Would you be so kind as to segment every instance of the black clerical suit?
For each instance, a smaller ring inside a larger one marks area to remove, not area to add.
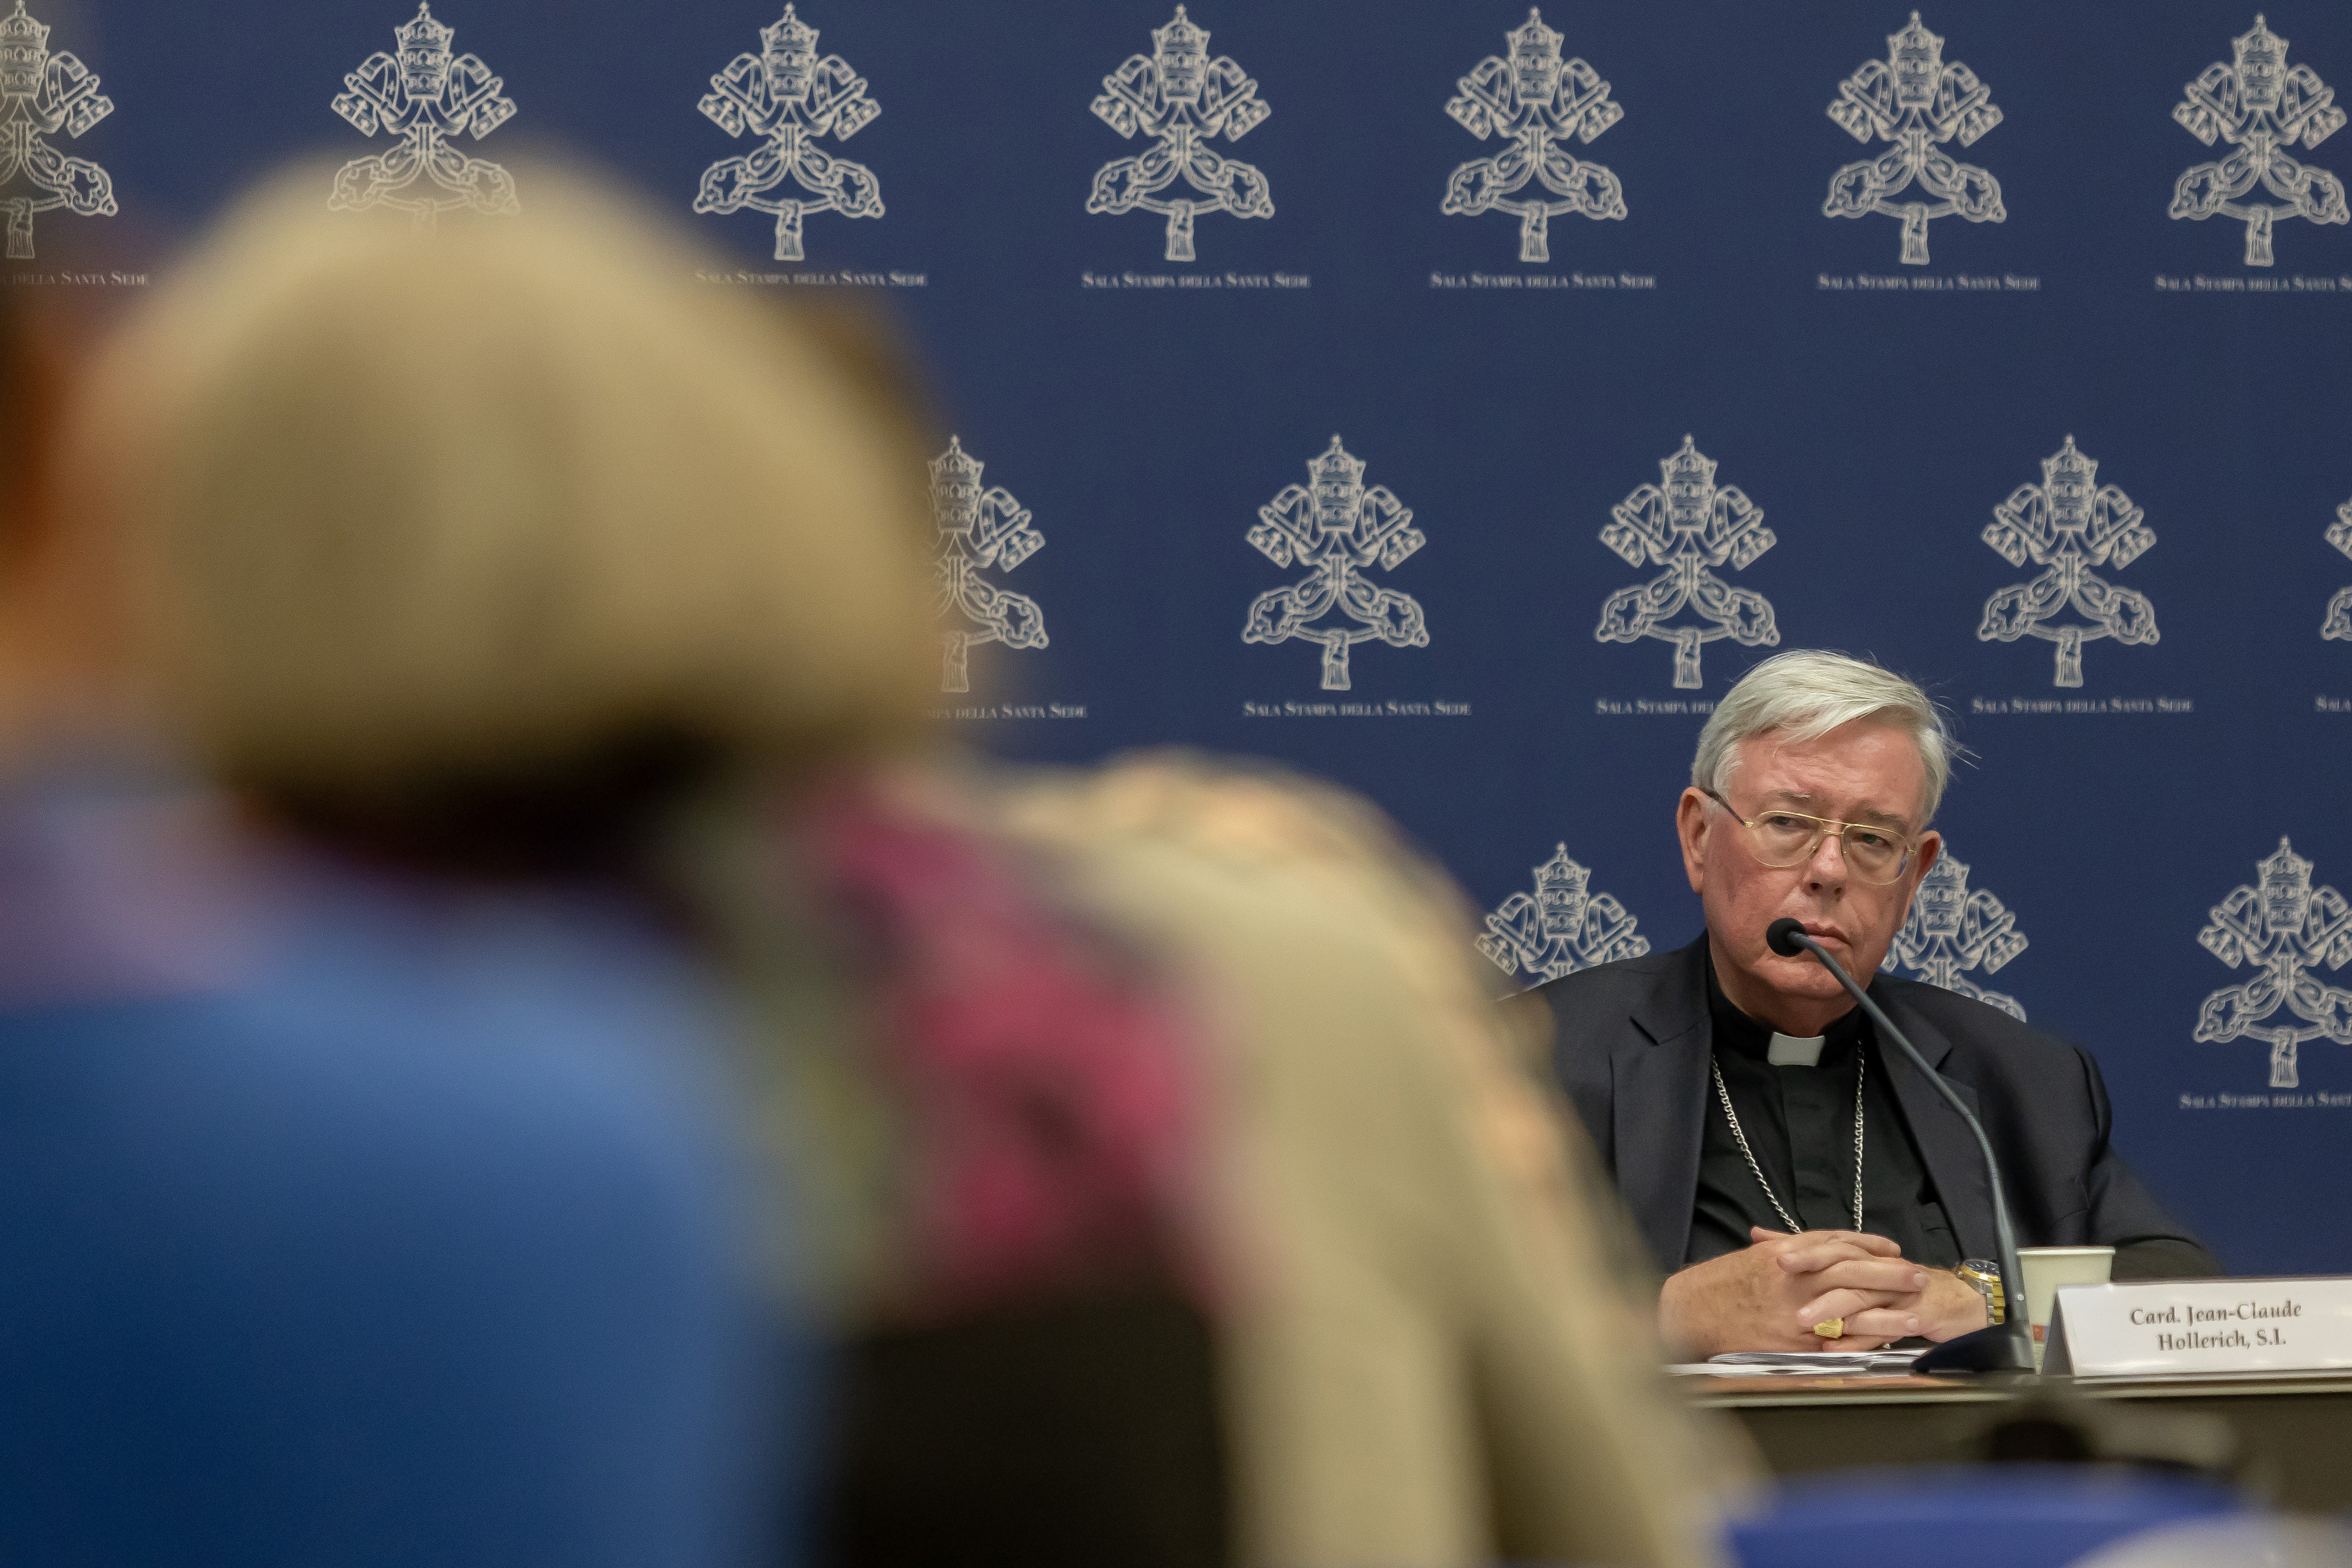
[[[1681,950],[1596,966],[1538,986],[1554,1016],[1554,1068],[1660,1268],[1667,1273],[1747,1243],[1746,1222],[1785,1230],[1738,1152],[1710,1075],[1710,1057],[1720,1048],[1726,1081],[1752,1152],[1780,1199],[1808,1228],[1850,1228],[1855,1057],[1864,1058],[1864,1228],[1903,1243],[1906,1256],[1930,1266],[1996,1256],[1991,1205],[1980,1155],[1966,1125],[1898,1050],[1881,1050],[1859,1008],[1831,1029],[1819,1068],[1771,1068],[1763,1059],[1769,1030],[1737,1013],[1714,985],[1705,937]],[[2116,1279],[2217,1275],[2219,1264],[2158,1202],[2109,1144],[2111,1107],[2090,1055],[1988,1005],[1934,986],[1882,974],[1872,981],[1871,995],[1979,1117],[2001,1163],[2020,1246],[2115,1245]]]

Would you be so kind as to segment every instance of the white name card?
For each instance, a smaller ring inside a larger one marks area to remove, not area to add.
[[[2055,1295],[2043,1371],[2088,1377],[2148,1377],[2352,1370],[2352,1278],[2305,1278],[2166,1281],[2063,1287]]]

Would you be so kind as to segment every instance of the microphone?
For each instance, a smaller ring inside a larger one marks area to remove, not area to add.
[[[1955,1338],[1919,1355],[1912,1369],[1922,1375],[1956,1372],[2034,1372],[2021,1267],[1997,1159],[1980,1122],[1945,1079],[1934,1069],[1899,1028],[1795,918],[1782,918],[1766,928],[1766,943],[1772,952],[1787,958],[1809,952],[1860,1005],[1885,1039],[1894,1043],[1967,1124],[1975,1138],[1985,1166],[1992,1201],[2005,1321]]]

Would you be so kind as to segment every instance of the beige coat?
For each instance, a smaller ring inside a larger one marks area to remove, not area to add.
[[[1221,1203],[1232,1240],[1226,1392],[1236,1452],[1243,1562],[1269,1568],[1435,1568],[1510,1558],[1645,1566],[1713,1563],[1721,1497],[1749,1473],[1743,1448],[1695,1421],[1663,1384],[1648,1318],[1613,1270],[1597,1175],[1522,1059],[1507,1013],[1490,998],[1507,984],[1471,947],[1465,908],[1446,882],[1402,849],[1379,816],[1349,797],[1289,778],[1166,757],[1021,782],[1000,796],[1017,834],[1058,859],[1076,896],[1148,938],[1188,970],[1220,1050]]]

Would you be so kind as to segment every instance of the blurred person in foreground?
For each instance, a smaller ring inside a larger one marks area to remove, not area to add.
[[[755,1020],[788,1268],[780,1316],[816,1304],[842,1345],[827,1464],[824,1552],[843,1563],[1454,1563],[1510,1552],[1645,1564],[1706,1562],[1714,1472],[1648,1377],[1551,1121],[1479,1001],[1461,921],[1359,808],[1316,791],[1193,767],[998,783],[895,747],[926,701],[935,652],[924,625],[922,440],[898,397],[791,321],[765,324],[728,295],[689,289],[694,264],[599,197],[543,175],[524,220],[457,226],[432,242],[268,201],[238,225],[211,285],[242,304],[238,331],[199,334],[205,374],[114,384],[123,404],[164,403],[199,437],[173,488],[203,504],[122,509],[160,517],[160,605],[178,713],[244,796],[333,842],[596,868],[679,915],[729,966]],[[298,392],[224,420],[245,364]]]
[[[535,1173],[542,1198],[605,1242],[596,1264],[513,1287],[457,1245],[442,1270],[502,1319],[488,1338],[447,1328],[520,1444],[593,1448],[611,1473],[551,1463],[564,1497],[535,1528],[479,1541],[461,1510],[428,1559],[461,1561],[525,1533],[560,1554],[604,1520],[612,1562],[725,1562],[711,1542],[616,1529],[652,1499],[677,1498],[682,1522],[723,1523],[740,1471],[766,1467],[778,1494],[772,1548],[782,1561],[1190,1563],[1224,1560],[1223,1459],[1184,1186],[1191,1095],[1171,1008],[1088,931],[1042,906],[975,838],[898,805],[877,763],[917,731],[936,666],[926,620],[921,442],[855,342],[693,281],[700,258],[622,202],[548,168],[521,218],[445,223],[437,235],[322,210],[300,174],[249,201],[95,374],[68,450],[110,542],[168,724],[272,836],[331,851],[329,880],[417,899],[418,1001],[367,1020],[390,1071],[452,1012],[487,1062],[535,1021],[492,984],[519,964],[541,992],[546,1053],[708,1046],[644,1028],[691,953],[728,959],[759,1048],[741,1053],[772,1145],[764,1294],[718,1303],[769,1318],[789,1348],[817,1321],[840,1351],[824,1415],[805,1357],[771,1374],[692,1322],[631,1321],[645,1343],[566,1334],[617,1301],[721,1290],[716,1258],[655,1246],[671,1215],[615,1173]],[[585,1389],[632,1376],[652,1352],[700,1355],[652,1408],[555,1403],[497,1375],[505,1339],[537,1331]],[[396,1507],[443,1493],[425,1439],[485,1426],[488,1414],[425,1391],[364,1484]],[[478,904],[541,910],[514,955],[460,915]],[[300,1276],[276,1285],[337,1346],[356,1330]],[[384,1205],[457,1230],[440,1193],[383,1175]],[[297,1399],[328,1400],[342,1388],[328,1359],[268,1370]],[[711,1130],[649,1125],[637,1141],[702,1159],[725,1146]],[[256,1348],[187,1329],[207,1376],[247,1365]],[[639,937],[642,954],[582,945],[572,905]],[[221,1459],[251,1488],[273,1483],[280,1456],[259,1441]],[[513,1454],[451,1442],[489,1489],[514,1485]],[[321,1559],[354,1552],[357,1505],[312,1531]],[[435,963],[483,989],[481,1019],[436,992]],[[189,1394],[191,1426],[242,1419],[237,1401]],[[375,1380],[398,1388],[441,1372],[391,1353]],[[349,1247],[394,1274],[401,1250],[363,1231]],[[715,1418],[772,1403],[772,1435]],[[419,1133],[465,1148],[464,1132],[418,1112]],[[365,1435],[385,1415],[358,1399],[348,1424]],[[182,1508],[166,1468],[149,1514]],[[281,1493],[298,1510],[320,1483],[297,1474]],[[337,962],[375,963],[364,927]],[[307,906],[281,924],[331,931]],[[331,1113],[304,1137],[345,1134]]]
[[[723,751],[825,752],[911,721],[921,689],[872,649],[919,637],[898,588],[914,557],[877,533],[832,537],[794,519],[877,510],[887,464],[864,428],[799,394],[813,351],[740,310],[694,309],[660,287],[673,259],[611,215],[425,235],[322,208],[306,186],[249,205],[137,314],[51,440],[56,395],[13,339],[0,354],[1,438],[18,442],[0,475],[0,1539],[11,1562],[640,1565],[746,1563],[801,1536],[819,1391],[806,1313],[779,1310],[767,1267],[766,1191],[737,1143],[727,1050],[739,1016],[632,875],[636,848]],[[130,716],[143,708],[223,784],[194,785]]]
[[[1723,1509],[1748,1476],[1748,1456],[1721,1430],[1697,1422],[1663,1390],[1644,1312],[1620,1283],[1618,1238],[1596,1197],[1601,1181],[1537,1082],[1545,1031],[1530,1015],[1495,1008],[1463,896],[1366,802],[1280,771],[1176,754],[1129,758],[1096,773],[1013,776],[994,787],[992,807],[1016,841],[1045,857],[1070,897],[1169,954],[1210,1027],[1226,1287],[1224,1343],[1244,1561],[1270,1565],[1470,1564],[1495,1561],[1690,1565],[1713,1561]]]

